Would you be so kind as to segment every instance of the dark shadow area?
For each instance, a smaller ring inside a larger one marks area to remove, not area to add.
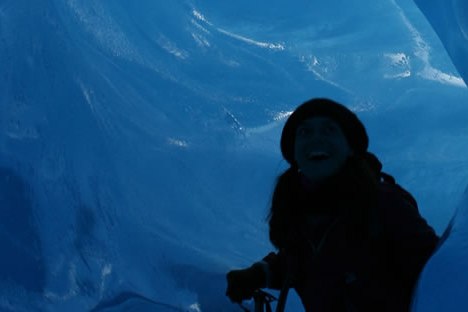
[[[10,168],[0,168],[0,244],[2,252],[0,259],[0,280],[22,286],[28,290],[40,292],[43,289],[45,281],[45,268],[42,256],[41,245],[39,236],[33,215],[33,210],[27,186],[24,180],[19,176]]]
[[[152,300],[136,293],[132,292],[123,292],[118,295],[114,298],[100,302],[97,306],[90,310],[92,312],[105,311],[109,312],[114,311],[124,311],[143,312],[147,311],[176,312],[186,312],[183,309],[160,302]]]
[[[242,311],[239,306],[230,302],[225,295],[226,284],[224,275],[217,273],[207,272],[195,267],[187,265],[173,265],[170,270],[177,286],[190,291],[196,293],[198,297],[198,302],[201,311],[234,312]],[[153,311],[176,312],[188,312],[197,310],[189,310],[152,299],[131,291],[123,292],[108,300],[103,300],[90,311],[95,312],[130,311],[139,312]]]

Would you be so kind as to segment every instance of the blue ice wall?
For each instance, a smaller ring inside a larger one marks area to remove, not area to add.
[[[438,0],[427,1],[415,0],[415,2],[424,14],[432,26],[434,30],[438,35],[457,70],[466,82],[468,74],[468,70],[467,65],[464,61],[468,52],[468,2],[461,0],[442,1]]]
[[[34,220],[34,208],[30,199],[30,195],[28,187],[23,179],[15,174],[11,169],[5,168],[0,168],[0,204],[2,208],[0,212],[2,221],[0,243],[3,255],[0,259],[0,279],[3,281],[13,281],[24,286],[24,288],[30,291],[41,291],[45,285],[45,263],[44,265],[41,249],[40,235]]]
[[[465,189],[464,195],[449,225],[443,234],[442,240],[438,249],[429,261],[422,273],[415,295],[413,311],[465,311],[468,306],[468,299],[466,295],[468,291],[468,251],[467,247],[468,237],[468,189]],[[468,2],[454,0],[452,1],[415,1],[433,27],[464,80],[468,81],[468,65],[465,60],[468,55]]]
[[[99,311],[152,310],[215,311],[238,311],[224,296],[226,270],[248,265],[270,251],[265,220],[275,177],[286,167],[279,154],[278,140],[284,118],[301,102],[314,96],[327,96],[342,101],[358,113],[368,127],[372,149],[384,161],[384,169],[392,174],[417,197],[422,213],[440,233],[445,229],[468,181],[467,89],[460,76],[459,59],[450,52],[414,3],[407,1],[335,0],[312,4],[308,1],[186,1],[44,1],[7,0],[0,2],[0,161],[1,243],[4,251],[0,271],[0,310],[10,311]]]

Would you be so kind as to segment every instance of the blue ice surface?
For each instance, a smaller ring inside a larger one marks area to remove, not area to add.
[[[465,311],[468,307],[468,253],[468,188],[465,188],[464,193],[448,226],[444,231],[439,247],[427,264],[421,275],[414,297],[412,311],[416,312],[449,311]],[[417,4],[435,30],[458,71],[466,82],[468,78],[468,65],[465,60],[468,53],[468,2],[457,0],[448,2],[437,0],[428,2],[417,0]]]
[[[468,105],[466,51],[467,47],[466,1],[336,0],[317,2],[272,0],[224,2],[211,0],[173,1],[51,1],[40,3],[22,0],[0,2],[0,235],[3,251],[0,263],[0,311],[130,311],[156,311],[176,309],[183,311],[240,311],[224,297],[226,271],[247,266],[271,251],[265,220],[275,178],[287,167],[279,152],[279,136],[286,116],[299,104],[310,97],[325,96],[344,102],[365,122],[371,139],[371,148],[382,160],[387,171],[416,196],[422,213],[441,235],[455,213],[453,230],[423,273],[416,296],[416,311],[426,311],[427,305],[450,303],[462,309],[468,306],[463,297],[449,297],[450,290],[461,290],[468,277],[461,273],[444,285],[445,292],[432,297],[440,282],[460,273],[467,258],[463,193],[468,181]],[[301,310],[294,292],[288,300],[288,310]]]

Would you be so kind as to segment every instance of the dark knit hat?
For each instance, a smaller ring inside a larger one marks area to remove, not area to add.
[[[282,132],[281,141],[281,151],[285,159],[291,164],[295,164],[294,150],[296,131],[299,124],[306,119],[316,116],[322,116],[330,118],[339,124],[350,146],[356,154],[363,154],[367,151],[368,145],[368,137],[364,126],[355,114],[343,105],[329,99],[321,98],[316,98],[308,101],[297,107],[295,111],[291,114],[286,122]]]

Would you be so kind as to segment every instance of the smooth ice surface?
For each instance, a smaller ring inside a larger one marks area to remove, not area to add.
[[[423,9],[431,25],[413,2],[401,0],[260,1],[171,0],[107,1],[52,0],[48,1],[0,0],[0,241],[3,248],[0,264],[0,311],[240,311],[224,297],[226,271],[246,266],[270,252],[265,218],[275,177],[287,166],[280,156],[278,144],[281,127],[289,112],[309,97],[326,96],[344,102],[367,124],[372,150],[383,160],[384,168],[417,197],[421,212],[440,234],[444,231],[468,183],[468,92],[462,77],[466,77],[466,5],[464,1],[427,1]],[[452,234],[440,250],[459,264],[466,258],[466,241]],[[288,310],[301,310],[296,297],[288,298]],[[456,5],[457,33],[449,12]],[[451,280],[453,289],[468,279]],[[441,268],[452,262],[439,261],[432,265]]]
[[[445,311],[466,311],[468,304],[468,300],[467,296],[468,290],[468,238],[468,191],[465,195],[458,208],[455,217],[448,228],[443,237],[443,241],[436,252],[427,264],[421,275],[419,283],[415,295],[412,311],[420,312]]]
[[[416,292],[412,311],[418,312],[447,311],[466,311],[468,307],[468,190],[467,187],[452,220],[443,235],[442,241],[438,249],[426,266],[421,276]],[[465,60],[468,56],[468,2],[459,0],[443,1],[423,1],[417,0],[417,4],[430,22],[439,36],[458,71],[464,79],[468,82],[468,64]]]

